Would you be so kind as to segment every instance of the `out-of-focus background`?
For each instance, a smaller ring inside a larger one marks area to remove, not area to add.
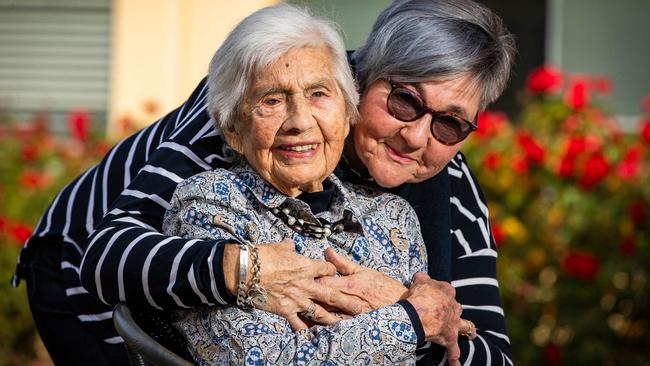
[[[516,365],[587,365],[650,364],[648,273],[650,266],[650,83],[650,0],[537,0],[531,1],[481,0],[499,14],[517,39],[518,53],[513,79],[502,98],[479,117],[479,129],[463,148],[488,198],[493,232],[499,246],[499,278]],[[34,331],[23,288],[12,289],[8,284],[19,248],[58,189],[102,157],[112,144],[182,104],[205,73],[210,57],[235,23],[256,9],[277,2],[272,0],[218,1],[214,0],[0,0],[0,365],[50,365]],[[342,24],[349,50],[361,45],[379,11],[391,2],[386,0],[295,0]]]

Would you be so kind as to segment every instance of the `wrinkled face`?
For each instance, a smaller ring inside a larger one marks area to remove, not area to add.
[[[393,187],[409,182],[421,182],[440,172],[459,150],[464,141],[451,146],[445,145],[436,140],[431,133],[432,115],[427,114],[412,122],[403,122],[391,116],[387,109],[387,98],[391,90],[390,82],[382,79],[371,84],[362,96],[359,108],[360,116],[353,130],[355,152],[378,184],[386,188]],[[459,77],[449,81],[433,81],[404,85],[419,94],[427,105],[433,110],[448,112],[470,121],[474,119],[479,109],[480,95],[472,86],[472,80],[468,77]]]
[[[230,146],[245,157],[249,163],[262,177],[287,196],[296,196],[302,192],[322,191],[322,182],[335,168],[340,158],[346,137],[349,131],[349,121],[342,93],[335,78],[330,53],[324,48],[305,47],[289,51],[272,64],[258,73],[248,88],[240,109],[240,119],[236,122],[233,130],[224,132]]]

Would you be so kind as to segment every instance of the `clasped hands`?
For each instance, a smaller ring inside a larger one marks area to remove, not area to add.
[[[376,270],[361,266],[336,253],[333,248],[328,248],[325,253],[325,260],[314,260],[296,253],[294,241],[286,240],[281,242],[262,245],[258,246],[261,265],[260,284],[267,292],[268,300],[263,309],[286,318],[294,331],[305,329],[314,324],[331,325],[343,319],[406,299],[411,303],[417,312],[425,331],[426,340],[446,347],[449,365],[459,365],[460,350],[458,346],[458,334],[469,336],[472,340],[477,334],[472,322],[461,319],[462,306],[455,300],[455,290],[449,283],[434,280],[424,273],[418,273],[414,276],[410,289],[403,286],[401,282],[387,276]],[[236,262],[235,257],[228,261],[225,259],[236,253],[236,245],[226,249],[224,260],[224,273],[227,287],[234,292],[234,280],[229,278],[228,273],[236,273],[231,263]]]

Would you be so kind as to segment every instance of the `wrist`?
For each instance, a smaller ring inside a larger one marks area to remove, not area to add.
[[[224,281],[226,289],[230,295],[236,296],[238,288],[239,274],[239,263],[240,251],[239,244],[233,243],[229,243],[224,246],[223,264],[222,266]]]

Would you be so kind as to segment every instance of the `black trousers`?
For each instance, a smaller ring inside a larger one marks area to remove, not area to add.
[[[80,321],[70,305],[68,297],[65,292],[65,287],[61,270],[61,243],[54,243],[38,242],[33,249],[34,254],[30,263],[30,270],[26,279],[29,305],[39,334],[45,346],[55,365],[69,366],[82,365],[102,366],[117,365],[129,365],[127,354],[123,344],[112,345],[104,342],[87,330],[84,324]]]

